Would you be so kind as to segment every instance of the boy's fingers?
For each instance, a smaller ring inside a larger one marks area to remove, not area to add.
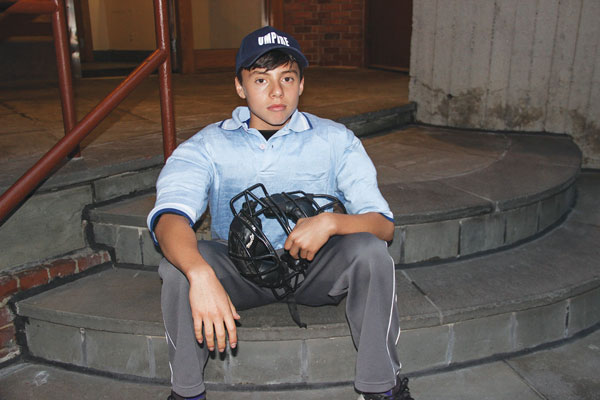
[[[231,299],[229,303],[230,305],[231,312],[233,316],[233,317],[235,320],[239,320],[241,317],[237,312],[236,308],[235,307],[231,301]]]
[[[288,251],[291,249],[292,245],[292,241],[289,236],[288,236],[285,242],[284,243],[284,249]]]
[[[214,337],[213,324],[211,323],[205,323],[204,326],[204,338],[207,346],[210,351],[214,351]]]
[[[197,340],[199,343],[203,343],[202,326],[202,321],[198,322],[197,323],[195,319],[194,322],[194,328],[195,336]]]
[[[289,248],[287,248],[288,252],[293,258],[297,259],[299,254],[300,249],[295,243],[291,242],[289,246]]]
[[[230,346],[233,350],[237,345],[237,328],[235,324],[234,319],[231,318],[227,318],[225,322],[226,327],[228,335]]]
[[[223,352],[225,350],[226,344],[226,336],[224,326],[223,324],[217,324],[215,327],[215,332],[217,343],[217,348],[219,352]]]

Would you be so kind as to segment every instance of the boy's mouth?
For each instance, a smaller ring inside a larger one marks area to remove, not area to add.
[[[273,112],[281,111],[285,110],[286,106],[287,105],[281,104],[276,104],[269,106],[267,109],[270,111],[275,111]]]

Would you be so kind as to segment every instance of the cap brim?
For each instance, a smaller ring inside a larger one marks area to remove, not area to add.
[[[302,69],[308,66],[308,61],[303,53],[292,47],[282,45],[280,46],[272,46],[260,53],[254,57],[248,60],[240,66],[236,72],[239,72],[239,70],[244,68],[248,68],[254,64],[260,57],[269,52],[275,50],[279,50],[286,53],[290,54],[294,57]]]

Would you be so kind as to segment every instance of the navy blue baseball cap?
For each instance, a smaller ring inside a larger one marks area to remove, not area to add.
[[[265,26],[249,34],[243,38],[239,49],[236,56],[236,75],[243,68],[249,68],[259,58],[266,53],[272,50],[279,50],[291,54],[296,60],[301,68],[308,67],[308,61],[302,52],[299,44],[292,36],[286,33],[269,26]]]

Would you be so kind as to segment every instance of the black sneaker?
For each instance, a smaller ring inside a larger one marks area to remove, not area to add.
[[[167,400],[183,400],[190,399],[181,396],[172,391]],[[202,400],[206,400],[206,393],[202,393],[202,394],[196,397],[191,398],[193,399]]]
[[[384,393],[363,393],[359,396],[358,400],[415,400],[411,397],[408,385],[408,378],[404,377],[403,379],[399,374],[396,379],[396,384],[393,388],[388,391]]]

